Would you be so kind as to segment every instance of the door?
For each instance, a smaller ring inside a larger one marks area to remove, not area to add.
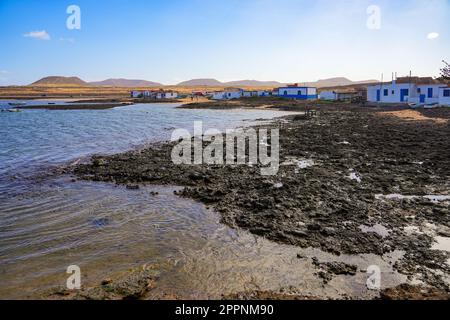
[[[401,89],[400,92],[400,101],[403,102],[405,101],[405,97],[408,96],[409,96],[409,89]]]
[[[381,91],[379,88],[377,91],[377,96],[376,100],[378,103],[381,99]]]
[[[423,95],[420,95],[420,103],[425,103],[425,98],[426,98],[425,94],[421,94]]]

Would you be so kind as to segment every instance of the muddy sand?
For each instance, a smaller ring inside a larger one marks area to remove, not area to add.
[[[155,144],[147,149],[109,156],[93,156],[91,163],[70,167],[65,170],[85,180],[103,181],[126,185],[132,190],[141,184],[174,185],[186,187],[177,195],[198,200],[220,213],[222,222],[234,228],[240,228],[273,241],[305,248],[318,248],[337,257],[344,254],[375,254],[380,256],[397,251],[403,252],[402,256],[393,266],[394,270],[406,276],[408,284],[380,293],[380,297],[391,299],[449,298],[450,289],[450,248],[435,241],[449,240],[450,233],[450,125],[441,119],[450,119],[450,109],[418,110],[420,117],[412,119],[409,111],[406,119],[399,114],[382,112],[380,108],[358,108],[354,106],[341,106],[334,108],[320,108],[316,117],[307,118],[300,115],[284,117],[259,127],[280,129],[280,168],[277,176],[262,176],[258,166],[196,165],[174,165],[171,161],[172,143]],[[326,282],[337,274],[354,275],[355,266],[344,264],[326,264],[316,261],[319,276]],[[268,297],[267,293],[237,293],[232,298]],[[275,293],[271,297],[282,298]]]

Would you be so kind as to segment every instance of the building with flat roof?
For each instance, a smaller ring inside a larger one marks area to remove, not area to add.
[[[293,84],[295,85],[289,85],[285,87],[282,87],[278,88],[278,96],[283,98],[301,100],[314,100],[318,99],[317,88],[313,87],[302,86],[298,86],[298,84]]]

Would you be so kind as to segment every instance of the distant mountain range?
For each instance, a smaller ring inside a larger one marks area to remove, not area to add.
[[[225,82],[224,85],[227,86],[243,86],[256,87],[261,86],[274,87],[278,87],[283,85],[285,85],[281,83],[276,81],[267,81],[249,80],[239,80],[241,81],[237,81]]]
[[[352,81],[344,77],[334,77],[336,78],[332,78],[319,80],[315,82],[311,82],[301,83],[301,85],[316,87],[320,88],[327,87],[347,86],[361,84],[377,83],[380,81],[378,80],[370,80],[356,81]]]
[[[164,86],[163,84],[155,82],[144,80],[133,80],[120,78],[118,79],[108,79],[103,81],[95,82],[90,82],[89,84],[93,86],[102,86],[121,87],[159,87]]]
[[[243,80],[227,82],[221,82],[215,79],[192,79],[194,80],[185,81],[178,84],[176,86],[193,87],[203,86],[214,87],[246,87],[244,86],[253,87],[279,87],[287,84],[274,81]],[[370,83],[376,83],[380,81],[376,80],[352,81],[344,77],[337,77],[333,78],[319,80],[315,82],[299,82],[298,84],[302,86],[309,86],[321,88],[322,87],[328,87],[345,86]]]
[[[177,84],[176,86],[187,87],[197,87],[201,86],[214,87],[234,87],[243,86],[256,87],[261,86],[275,87],[283,85],[282,83],[274,81],[268,81],[246,80],[242,80],[227,82],[221,82],[215,79],[194,79],[186,81]]]
[[[215,79],[193,79],[191,80],[190,80],[178,83],[176,86],[193,87],[205,86],[212,87],[219,87],[223,86],[223,83]]]
[[[77,77],[70,77],[54,76],[50,76],[41,79],[31,84],[31,86],[49,86],[54,85],[73,86],[88,86],[90,85],[86,82]]]
[[[86,82],[81,79],[77,77],[50,76],[49,76],[41,79],[31,84],[31,86],[53,86],[57,85],[66,86],[99,86],[122,87],[160,87],[165,86],[160,83],[143,80],[117,79],[108,79],[103,81],[95,82]]]
[[[160,83],[144,80],[116,79],[108,79],[103,81],[93,82],[86,82],[77,77],[50,76],[41,79],[31,84],[33,86],[53,86],[57,85],[64,86],[100,86],[123,87],[135,88],[140,87],[163,87],[164,85]],[[275,81],[241,80],[228,82],[221,82],[215,79],[193,79],[179,83],[175,86],[186,87],[279,87],[285,85],[285,84]],[[353,81],[343,77],[338,77],[334,78],[324,79],[314,82],[299,82],[299,85],[306,86],[311,86],[320,88],[327,87],[347,86],[351,85],[375,83],[379,81],[375,80]]]

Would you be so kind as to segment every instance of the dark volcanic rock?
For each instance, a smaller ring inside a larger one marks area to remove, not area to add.
[[[428,287],[418,286],[414,286],[406,284],[403,284],[397,287],[385,289],[381,293],[381,299],[386,300],[450,300],[450,293],[442,290]]]
[[[409,276],[421,271],[425,281],[444,289],[449,287],[433,270],[449,273],[448,266],[444,262],[448,254],[430,249],[433,243],[432,236],[405,233],[403,228],[412,224],[420,226],[428,222],[439,226],[450,227],[449,202],[433,202],[427,198],[399,199],[376,199],[377,194],[398,194],[409,195],[450,194],[450,126],[429,121],[407,121],[394,117],[382,116],[368,108],[352,108],[350,112],[343,109],[336,111],[321,110],[319,116],[305,121],[292,121],[292,117],[262,127],[280,129],[280,170],[274,177],[261,176],[259,166],[193,165],[174,165],[171,160],[172,144],[158,144],[146,149],[110,156],[94,157],[93,163],[76,165],[71,172],[83,179],[112,182],[125,185],[150,184],[186,186],[183,190],[175,194],[195,199],[211,206],[221,214],[223,222],[232,227],[239,227],[274,241],[305,247],[312,247],[336,254],[357,254],[372,253],[380,255],[397,249],[406,251],[404,258],[395,265],[397,269]],[[372,232],[362,232],[360,226],[373,226],[377,224],[384,226],[389,232],[387,236]],[[314,161],[312,166],[301,166],[291,159]],[[334,272],[353,270],[334,264],[330,269]],[[359,182],[351,173],[361,178]]]
[[[323,279],[324,283],[331,281],[334,275],[355,275],[358,269],[356,265],[352,265],[341,262],[332,262],[320,263],[317,258],[313,258],[313,264],[321,270],[317,272],[318,276]]]

